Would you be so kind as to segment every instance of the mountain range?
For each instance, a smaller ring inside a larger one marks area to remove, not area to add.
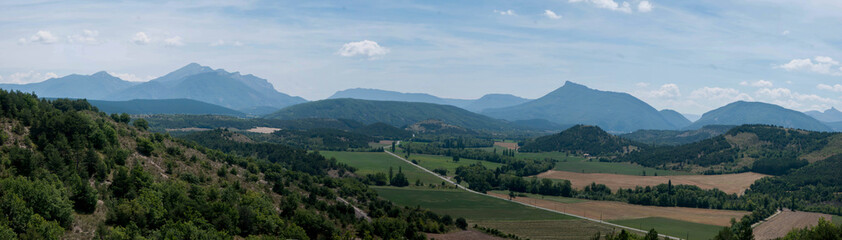
[[[481,113],[493,117],[513,121],[531,119],[544,119],[561,124],[582,124],[595,125],[612,132],[629,132],[640,129],[678,129],[689,120],[678,114],[671,114],[675,111],[660,112],[644,102],[626,93],[602,91],[589,88],[585,86],[568,81],[560,88],[538,99],[513,106],[486,110]]]
[[[473,100],[469,99],[460,99],[442,98],[424,93],[406,93],[376,89],[354,88],[336,92],[327,99],[349,98],[354,99],[384,101],[391,101],[414,102],[430,103],[444,105],[451,105],[475,112],[479,112],[485,109],[511,106],[523,103],[530,100],[523,98],[508,94],[488,94],[478,99]]]
[[[265,118],[276,119],[332,118],[337,119],[349,119],[368,124],[380,122],[397,127],[403,127],[426,120],[435,119],[444,123],[472,129],[497,130],[511,129],[509,123],[483,115],[471,112],[454,106],[416,102],[378,101],[344,98],[342,99],[329,99],[304,103],[288,107],[274,113],[264,116]]]
[[[839,111],[833,107],[831,108],[826,110],[822,112],[820,111],[808,111],[804,113],[808,115],[818,120],[824,122],[838,122],[842,121],[842,112]]]
[[[191,63],[164,76],[142,83],[124,81],[105,72],[100,72],[90,75],[81,75],[75,74],[31,84],[0,84],[0,88],[35,93],[42,97],[80,98],[101,100],[122,101],[138,99],[191,99],[234,109],[262,114],[296,104],[306,102],[303,98],[290,96],[275,90],[274,86],[266,80],[249,74],[243,75],[238,72],[228,72],[222,69],[215,69],[195,63]]]
[[[732,125],[755,124],[763,124],[779,126],[789,128],[794,128],[815,131],[833,131],[830,127],[804,113],[788,109],[775,105],[766,103],[756,102],[737,101],[706,113],[697,121],[684,128],[687,129],[698,129],[704,126],[711,125]]]
[[[133,99],[135,100],[122,101],[88,100],[90,104],[96,107],[101,111],[108,113],[126,113],[134,115],[141,114],[147,115],[152,114],[180,114],[203,115],[209,114],[214,115],[222,115],[243,117],[247,114],[235,110],[212,104],[190,99]]]

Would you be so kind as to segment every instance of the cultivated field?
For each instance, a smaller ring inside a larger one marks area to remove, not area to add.
[[[412,187],[418,178],[426,185],[430,184],[439,185],[444,181],[432,175],[422,171],[416,167],[410,164],[395,158],[383,152],[345,152],[321,151],[320,153],[327,158],[334,157],[340,162],[347,164],[358,169],[356,172],[360,176],[382,172],[388,174],[389,168],[392,167],[394,175],[398,173],[399,167],[407,177]]]
[[[571,181],[574,188],[580,189],[592,183],[604,184],[613,190],[620,188],[628,189],[638,186],[655,186],[661,184],[665,184],[672,180],[672,185],[694,185],[704,189],[711,189],[716,188],[728,193],[733,193],[742,194],[747,189],[757,180],[767,176],[762,174],[748,172],[748,173],[716,175],[693,175],[671,176],[637,176],[617,174],[593,173],[582,173],[562,171],[555,171],[551,170],[538,175],[539,178],[564,179]]]
[[[678,171],[663,170],[652,168],[630,163],[610,162],[600,162],[596,159],[591,159],[559,152],[544,152],[540,153],[517,153],[515,157],[526,159],[546,159],[546,158],[558,160],[555,166],[554,170],[559,171],[565,171],[583,173],[605,173],[629,175],[643,175],[644,171],[648,175],[668,176],[671,175],[690,175],[694,173]]]
[[[418,161],[421,166],[430,170],[433,170],[439,168],[443,168],[448,170],[448,176],[453,176],[457,167],[470,165],[476,163],[481,163],[486,167],[490,169],[495,169],[503,166],[503,164],[479,160],[467,159],[462,158],[457,162],[453,162],[451,157],[432,155],[414,154],[410,156],[409,160],[414,160]]]
[[[634,205],[620,202],[608,201],[586,201],[575,203],[564,203],[556,201],[520,197],[513,199],[516,201],[585,217],[597,219],[602,219],[607,221],[614,220],[620,220],[635,219],[653,217],[658,217],[708,225],[725,226],[729,226],[732,218],[739,219],[750,212],[722,210],[675,207],[665,207]],[[503,194],[489,193],[492,195],[508,198],[508,196]]]
[[[420,206],[440,214],[449,214],[454,218],[463,217],[468,220],[470,226],[477,224],[481,226],[494,228],[506,233],[511,233],[528,239],[584,239],[592,236],[598,232],[604,233],[611,232],[612,228],[605,225],[575,218],[565,215],[533,208],[501,199],[470,193],[460,190],[442,190],[381,187],[373,187],[380,196],[393,202],[398,205],[412,207]]]
[[[818,213],[804,212],[796,212],[789,210],[784,210],[767,221],[757,225],[754,229],[755,239],[759,240],[772,239],[783,237],[791,230],[795,228],[803,228],[809,226],[815,226],[821,218],[832,221],[833,217],[832,215]]]
[[[276,131],[282,130],[279,128],[261,127],[256,127],[247,130],[245,131],[256,133],[262,133],[266,134],[273,133]]]
[[[470,229],[468,230],[460,231],[456,231],[444,234],[426,234],[428,239],[445,240],[502,240],[506,239],[493,236],[480,232],[475,229]]]
[[[515,150],[519,148],[518,144],[517,143],[507,142],[496,142],[495,141],[494,146],[497,146],[512,150]]]
[[[610,222],[621,225],[631,227],[642,229],[655,229],[658,233],[681,238],[684,239],[712,239],[723,227],[719,226],[702,224],[657,217],[651,217],[647,218],[623,220],[615,220]]]

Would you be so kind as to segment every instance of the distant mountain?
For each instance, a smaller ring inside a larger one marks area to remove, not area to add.
[[[700,119],[687,127],[685,129],[698,129],[707,125],[732,125],[755,124],[765,124],[779,126],[787,128],[794,128],[815,131],[831,131],[831,128],[815,119],[803,113],[767,103],[738,101],[708,112],[704,114]]]
[[[336,93],[327,99],[335,99],[346,98],[367,100],[386,101],[417,102],[456,106],[470,111],[477,112],[490,108],[497,108],[511,106],[525,102],[530,100],[507,94],[488,94],[476,100],[443,98],[424,93],[406,93],[376,89],[354,88],[336,92]]]
[[[471,129],[483,129],[492,130],[511,129],[507,122],[468,111],[454,106],[412,102],[384,101],[378,101],[354,99],[327,99],[290,106],[279,111],[265,116],[266,118],[283,119],[318,118],[333,118],[354,120],[367,124],[382,122],[398,127],[410,125],[427,119],[438,119],[445,123]]]
[[[89,103],[104,112],[109,113],[147,114],[185,114],[208,115],[246,116],[241,112],[220,106],[211,104],[189,99],[163,99],[159,100],[147,99],[142,100],[116,101],[92,100],[88,100]]]
[[[107,100],[156,99],[170,99],[183,98],[196,100],[214,104],[234,109],[253,110],[251,109],[281,108],[300,103],[307,102],[303,98],[290,96],[279,92],[266,80],[250,75],[242,75],[238,72],[230,73],[221,69],[216,70],[192,63],[171,73],[148,82],[131,87],[108,96]]]
[[[531,100],[508,94],[487,94],[480,98],[481,99],[474,100],[470,103],[464,106],[463,108],[474,112],[480,112],[487,109],[495,108],[499,108],[517,105],[530,101]]]
[[[683,113],[682,115],[687,119],[692,122],[694,122],[700,119],[701,117],[701,115],[695,114],[691,114]]]
[[[335,99],[346,98],[366,100],[385,101],[417,102],[447,105],[451,105],[459,107],[463,107],[471,102],[470,100],[456,99],[449,99],[437,97],[426,93],[406,93],[376,89],[354,88],[336,92],[336,93],[327,99]]]
[[[723,134],[736,126],[720,125],[709,125],[695,130],[686,130],[682,131],[676,130],[640,130],[630,133],[619,135],[620,137],[634,141],[648,144],[659,145],[681,145],[696,142],[718,136]]]
[[[668,109],[664,109],[664,110],[659,111],[664,118],[670,123],[677,128],[682,128],[687,126],[693,123],[681,114],[673,110]]]
[[[823,112],[817,111],[808,111],[804,113],[820,121],[825,122],[838,122],[842,121],[842,112],[841,112],[836,109],[832,107],[832,108],[828,109]]]
[[[612,132],[629,132],[641,129],[678,129],[658,111],[644,102],[626,93],[602,91],[591,89],[585,86],[574,83],[568,81],[560,88],[538,99],[510,107],[490,109],[481,112],[491,117],[505,119],[510,121],[532,119],[544,119],[561,124],[582,124],[595,125]]]
[[[58,78],[49,79],[41,82],[28,84],[0,84],[0,88],[10,90],[18,90],[24,92],[35,92],[39,97],[56,98],[73,98],[96,99],[102,99],[111,94],[128,88],[137,85],[137,83],[125,81],[119,78],[113,76],[103,71],[90,75],[82,75],[74,74]]]
[[[529,120],[520,120],[512,121],[511,124],[520,128],[533,130],[544,131],[563,131],[575,125],[571,124],[560,124],[552,122],[542,119],[531,119]]]
[[[519,150],[523,152],[547,152],[558,151],[571,152],[581,154],[587,153],[593,155],[610,155],[626,153],[638,148],[642,145],[641,144],[612,135],[608,133],[596,126],[576,125],[557,134],[549,135],[526,141]]]

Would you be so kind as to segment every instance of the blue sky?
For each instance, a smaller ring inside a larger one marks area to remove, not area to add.
[[[685,113],[701,113],[740,99],[774,103],[800,111],[842,107],[842,33],[838,30],[842,17],[842,0],[789,1],[771,0],[701,1],[630,0],[472,1],[146,1],[140,2],[118,1],[0,1],[0,82],[26,83],[74,73],[89,74],[104,70],[127,80],[144,81],[167,73],[190,62],[256,75],[268,79],[279,91],[313,100],[325,98],[339,90],[358,87],[425,93],[454,98],[477,98],[488,93],[508,93],[535,99],[571,81],[602,90],[629,92],[659,109],[670,108]]]

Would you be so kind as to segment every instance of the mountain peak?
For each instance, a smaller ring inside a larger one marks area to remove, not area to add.
[[[93,77],[113,77],[113,76],[105,71],[100,71],[98,72],[97,72],[91,75]]]
[[[581,84],[575,83],[571,81],[565,81],[565,84],[561,87],[564,88],[579,88],[590,89],[586,86]]]

